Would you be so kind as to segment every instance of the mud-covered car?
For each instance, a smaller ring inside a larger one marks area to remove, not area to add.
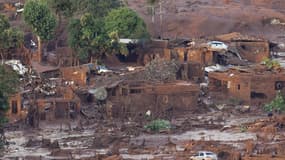
[[[218,160],[217,155],[215,153],[208,151],[200,151],[198,152],[194,155],[190,157],[190,160]]]
[[[211,51],[221,52],[225,52],[228,51],[228,47],[224,42],[216,41],[212,41],[208,42],[204,44],[202,44],[202,48],[203,47],[208,50]]]

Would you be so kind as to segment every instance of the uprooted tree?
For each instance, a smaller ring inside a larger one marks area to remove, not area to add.
[[[17,90],[19,83],[19,79],[17,73],[15,72],[10,68],[8,66],[0,65],[0,148],[4,146],[5,142],[4,132],[3,125],[7,120],[6,121],[5,113],[9,108],[8,98],[17,91]]]
[[[39,59],[41,62],[42,48],[42,40],[45,41],[51,40],[53,38],[56,26],[56,19],[54,15],[53,15],[46,2],[45,1],[35,0],[30,0],[25,4],[24,11],[24,19],[27,24],[31,27],[33,31],[37,36],[38,42],[38,47]]]
[[[9,23],[7,19],[4,15],[0,15],[0,55],[2,60],[1,64],[3,64],[5,59],[7,59],[8,55],[17,48],[18,48],[23,41],[23,33],[20,31],[14,28],[11,28]]]

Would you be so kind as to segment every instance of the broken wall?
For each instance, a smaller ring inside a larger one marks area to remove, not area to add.
[[[23,119],[26,117],[27,113],[25,109],[23,108],[21,95],[22,94],[18,93],[17,94],[10,96],[8,101],[9,103],[9,109],[6,113],[6,115],[10,122],[12,122]]]
[[[201,82],[204,78],[204,67],[203,69],[202,64],[195,62],[186,62],[188,63],[183,63],[178,73],[178,79],[181,79],[186,81],[190,80],[196,82]]]
[[[249,72],[236,71],[232,70],[228,72],[209,72],[209,87],[210,91],[219,92],[223,92],[221,93],[227,94],[232,97],[234,97],[247,103],[256,104],[260,104],[267,103],[274,99],[278,90],[280,90],[284,95],[285,91],[285,78],[284,73],[276,73],[269,71],[265,71],[261,73],[256,73],[251,71]]]
[[[211,72],[208,74],[209,78],[209,89],[210,91],[219,92],[228,96],[229,97],[236,98],[237,100],[241,100],[246,103],[250,103],[250,88],[251,82],[250,77],[252,76],[248,73],[243,74],[245,75],[240,75],[240,73],[236,72]]]
[[[177,83],[155,84],[145,84],[130,84],[120,85],[114,89],[110,94],[109,100],[113,103],[112,108],[113,116],[117,116],[124,117],[124,116],[131,117],[144,117],[146,112],[150,110],[155,117],[161,117],[187,110],[192,110],[196,108],[199,92],[199,86],[195,84],[185,83]]]
[[[63,79],[69,81],[74,81],[74,84],[79,85],[84,85],[82,86],[86,85],[87,74],[89,73],[89,69],[88,66],[75,66],[73,67],[66,67],[60,68],[60,69],[62,76]]]
[[[270,57],[270,52],[269,43],[266,41],[236,41],[232,42],[235,47],[239,53],[242,58],[252,62],[258,63],[264,60],[264,58],[266,58]]]
[[[207,49],[207,51],[202,49],[192,48],[194,49],[189,49],[187,53],[187,60],[188,62],[191,61],[199,63],[206,66],[214,64],[213,63],[214,58],[213,53],[212,51],[208,51]]]
[[[253,103],[264,102],[269,102],[274,99],[278,90],[280,90],[283,94],[284,96],[285,91],[285,87],[284,89],[285,83],[285,75],[281,73],[280,75],[272,74],[269,73],[260,75],[257,74],[251,78],[253,79],[250,80],[252,81],[251,90],[251,98]]]
[[[61,47],[57,48],[55,52],[56,52],[56,55],[58,55],[58,62],[60,66],[72,66],[74,62],[73,54],[73,50],[71,48],[67,47]]]
[[[40,117],[40,120],[49,121],[51,121],[61,119],[75,119],[79,113],[80,109],[80,103],[79,99],[73,99],[55,98],[52,98],[48,99],[38,99],[37,101],[37,105]]]

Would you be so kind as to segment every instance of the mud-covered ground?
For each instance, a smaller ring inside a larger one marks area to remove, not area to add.
[[[164,0],[161,9],[157,3],[156,8],[155,22],[153,24],[149,9],[149,5],[146,5],[145,0],[132,0],[127,2],[131,8],[138,12],[140,16],[144,19],[153,36],[158,37],[159,35],[163,38],[173,38],[178,37],[182,38],[210,36],[232,32],[240,32],[247,35],[253,35],[263,37],[270,40],[282,42],[285,43],[284,34],[285,26],[281,24],[272,24],[270,20],[276,18],[283,22],[285,21],[284,11],[285,7],[285,1],[281,0],[174,0]],[[160,21],[160,15],[162,15],[162,21]],[[159,14],[161,10],[161,14]]]
[[[84,119],[83,117],[79,120],[72,122],[65,121],[49,122],[42,122],[39,129],[34,129],[22,127],[14,127],[6,132],[7,139],[10,144],[6,150],[2,159],[13,159],[17,158],[34,159],[102,159],[111,156],[116,156],[116,158],[137,160],[146,159],[188,159],[190,155],[200,150],[210,150],[219,153],[223,151],[230,152],[239,152],[243,156],[251,155],[247,151],[247,142],[251,141],[257,144],[264,144],[268,141],[260,138],[259,128],[251,126],[268,120],[267,116],[260,114],[256,111],[249,111],[241,113],[232,107],[220,110],[212,106],[209,112],[205,113],[186,113],[175,116],[170,121],[172,126],[170,130],[159,133],[149,132],[142,127],[150,121],[141,122],[123,121],[119,119],[106,120],[90,119]],[[267,147],[274,146],[281,142],[279,141],[271,141]],[[267,139],[269,134],[262,137]],[[250,128],[257,128],[257,131]]]

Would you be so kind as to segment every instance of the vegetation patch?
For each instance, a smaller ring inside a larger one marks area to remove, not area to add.
[[[156,120],[155,120],[149,123],[149,124],[143,127],[146,129],[148,129],[152,131],[158,132],[163,130],[167,130],[171,128],[170,122],[166,120],[158,119]]]

